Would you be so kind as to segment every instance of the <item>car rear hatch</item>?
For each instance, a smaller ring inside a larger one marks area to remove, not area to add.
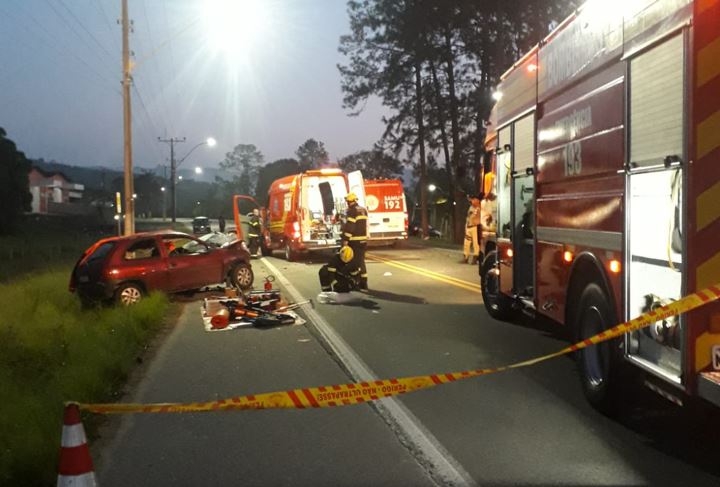
[[[103,271],[105,267],[105,263],[115,247],[117,243],[113,241],[109,241],[90,248],[86,252],[78,261],[75,266],[71,275],[70,286],[71,291],[77,290],[83,294],[90,295],[97,295],[103,292],[104,286],[104,280]]]

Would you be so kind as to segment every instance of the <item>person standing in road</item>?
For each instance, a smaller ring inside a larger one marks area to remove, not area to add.
[[[476,264],[480,256],[480,247],[479,243],[481,239],[482,225],[482,219],[480,205],[482,195],[473,195],[470,199],[470,206],[468,210],[466,218],[465,233],[463,252],[464,258],[462,263],[467,263],[472,254],[472,259],[471,264]]]
[[[248,247],[252,255],[257,254],[258,249],[260,245],[260,240],[261,228],[260,224],[259,209],[255,208],[250,216],[249,224],[248,239]]]
[[[226,222],[223,216],[221,214],[218,219],[219,229],[220,232],[223,233],[225,232]]]
[[[486,193],[484,198],[481,202],[480,208],[481,218],[483,229],[483,235],[480,243],[482,248],[486,248],[486,241],[489,236],[495,233],[497,228],[496,224],[497,214],[497,199],[495,194],[492,190],[488,193]]]
[[[365,254],[367,243],[367,225],[368,215],[367,210],[359,205],[357,195],[351,191],[344,197],[348,205],[345,224],[343,225],[341,238],[344,245],[348,245],[353,250],[354,258],[353,266],[360,268],[360,277],[358,285],[359,290],[364,291],[368,291],[367,272],[365,261]]]

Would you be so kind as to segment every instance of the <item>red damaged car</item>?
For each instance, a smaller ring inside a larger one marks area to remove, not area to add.
[[[220,246],[205,242],[193,236],[179,232],[164,230],[102,239],[87,249],[75,265],[71,275],[69,287],[71,292],[76,292],[84,304],[113,300],[120,304],[129,305],[137,302],[150,291],[157,290],[172,293],[197,290],[209,285],[227,282],[242,289],[248,289],[253,285],[254,276],[250,262],[250,255],[243,241],[236,241]]]

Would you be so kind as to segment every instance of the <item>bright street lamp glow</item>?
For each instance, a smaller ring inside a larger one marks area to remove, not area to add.
[[[253,50],[253,44],[259,44],[264,34],[271,33],[272,16],[267,0],[205,0],[202,13],[204,26],[207,33],[211,49],[225,53],[230,57],[236,57],[242,53],[247,53]]]
[[[207,138],[206,143],[209,147],[213,147],[217,144],[216,140],[212,137],[208,137],[210,138]]]
[[[429,184],[427,188],[430,192],[434,192],[437,188],[437,186],[433,184]]]
[[[197,173],[198,175],[203,173],[203,169],[201,167],[197,166],[196,166],[194,170],[196,175]]]

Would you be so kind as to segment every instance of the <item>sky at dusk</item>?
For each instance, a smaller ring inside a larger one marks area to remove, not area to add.
[[[215,148],[199,147],[188,157],[187,164],[214,168],[236,144],[255,144],[268,162],[290,156],[308,137],[324,142],[332,161],[360,150],[370,149],[384,130],[380,120],[384,111],[378,100],[371,100],[358,117],[349,117],[343,107],[338,64],[346,61],[337,50],[340,36],[349,32],[345,0],[128,0],[129,16],[134,25],[129,42],[134,64],[131,94],[133,117],[133,162],[137,168],[169,163],[169,146],[157,138],[185,137],[187,142],[175,145],[178,160],[209,135],[217,140]],[[0,123],[8,135],[29,158],[51,160],[78,166],[100,166],[121,169],[123,162],[123,133],[121,39],[121,0],[0,0]]]

